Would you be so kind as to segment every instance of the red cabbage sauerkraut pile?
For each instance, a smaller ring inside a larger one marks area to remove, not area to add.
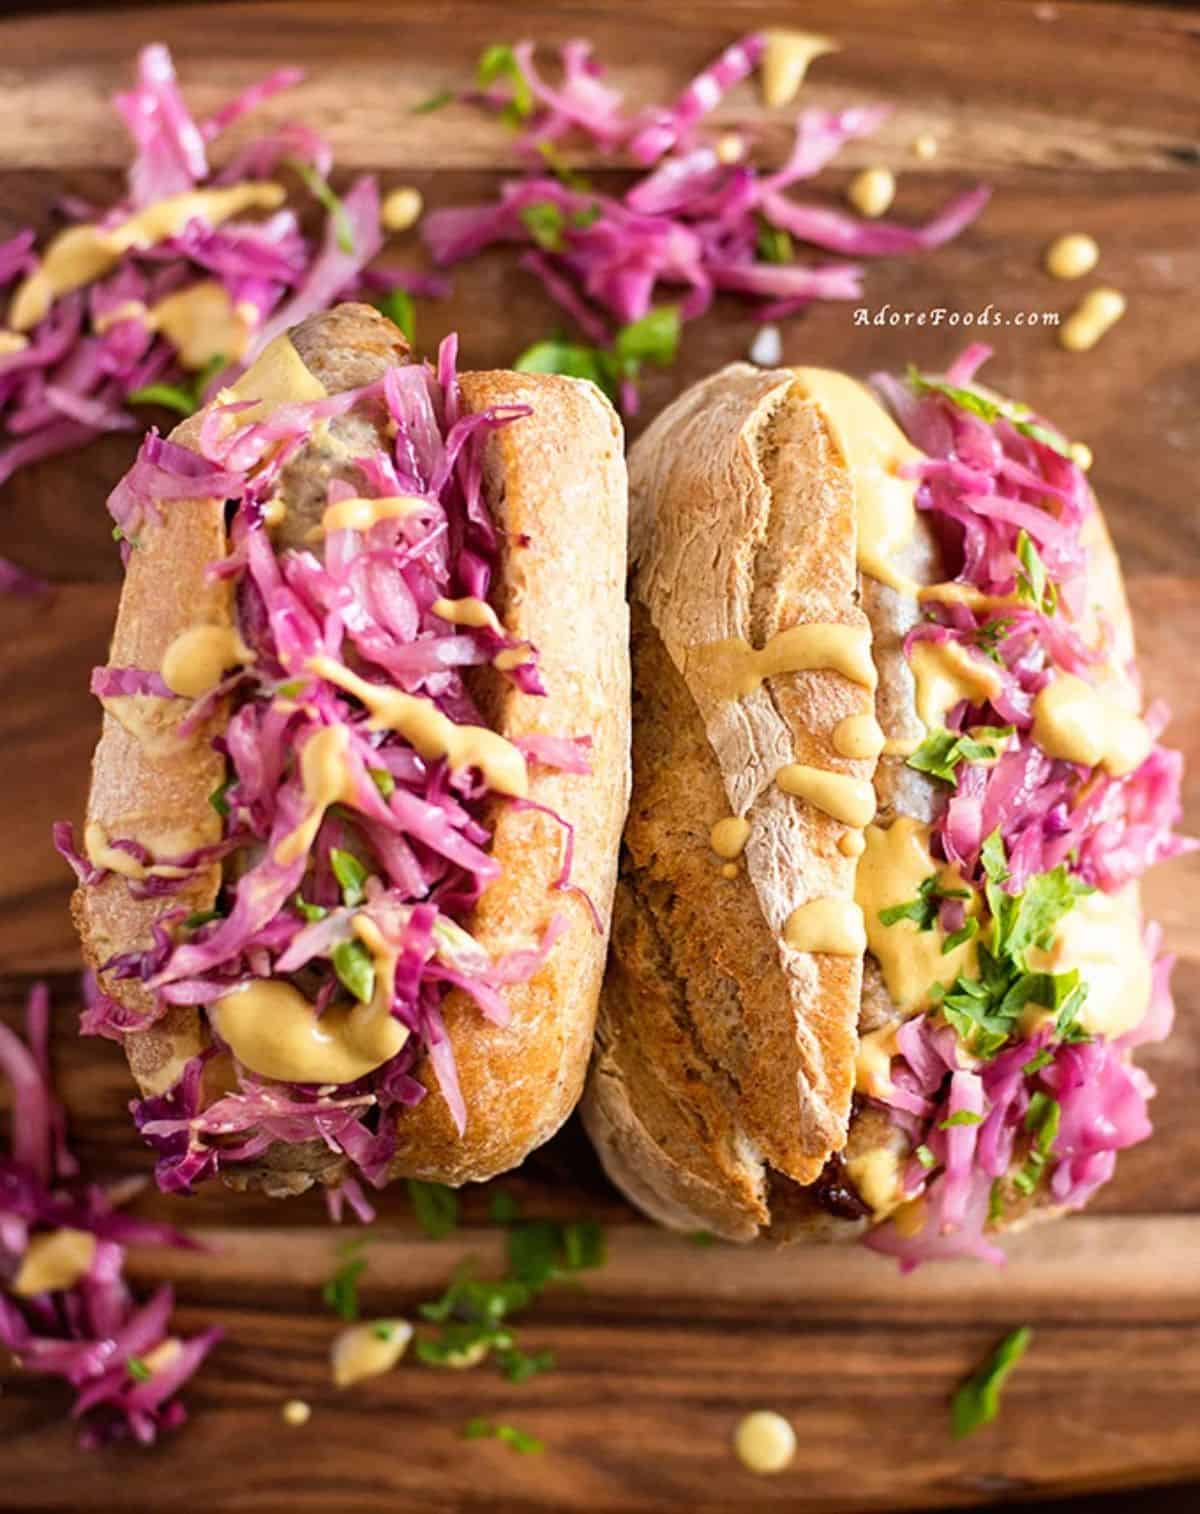
[[[1111,896],[1156,863],[1195,846],[1173,833],[1180,816],[1181,755],[1157,743],[1168,716],[1160,702],[1146,709],[1144,755],[1123,775],[1048,755],[1033,738],[1034,699],[1055,678],[1069,673],[1092,685],[1111,675],[1112,663],[1136,688],[1136,674],[1118,630],[1096,613],[1088,589],[1088,540],[1096,540],[1096,501],[1064,438],[1030,411],[971,383],[990,349],[976,344],[941,379],[877,377],[872,381],[925,461],[916,464],[917,506],[931,517],[958,583],[1011,602],[996,606],[936,600],[908,636],[906,654],[923,641],[954,642],[989,666],[997,690],[985,705],[958,704],[908,761],[945,782],[945,797],[931,829],[934,859],[954,866],[980,906],[971,918],[958,890],[933,888],[894,913],[946,931],[943,952],[974,935],[978,948],[978,971],[934,990],[935,1008],[905,1021],[896,1035],[889,1093],[880,1100],[911,1146],[900,1176],[906,1204],[866,1236],[867,1245],[899,1258],[905,1271],[925,1260],[968,1256],[1004,1261],[987,1232],[1040,1206],[1076,1210],[1113,1175],[1117,1152],[1148,1137],[1151,1081],[1130,1059],[1134,1048],[1167,1036],[1173,1015],[1159,927],[1145,926],[1145,1001],[1121,1009],[1133,1027],[1113,1039],[1086,1030],[1089,983],[1077,968],[1057,972],[1045,951],[1095,890]]]
[[[145,1019],[102,996],[86,1014],[83,1030],[119,1039],[144,1028],[174,1005],[212,1006],[239,986],[270,978],[298,984],[318,1015],[369,1003],[404,1027],[404,1047],[368,1075],[334,1087],[260,1078],[238,1063],[228,1092],[206,1096],[206,1068],[225,1051],[218,1034],[167,1093],[134,1104],[135,1122],[160,1155],[156,1175],[163,1190],[184,1191],[222,1168],[256,1159],[274,1142],[320,1141],[372,1184],[383,1183],[394,1150],[396,1117],[427,1094],[413,1070],[426,1055],[460,1132],[468,1119],[440,1009],[447,990],[463,989],[492,1024],[506,1023],[505,985],[533,976],[566,923],[554,912],[540,941],[493,959],[462,925],[499,867],[490,855],[485,803],[496,795],[523,806],[527,763],[586,774],[590,739],[535,734],[511,744],[485,733],[505,751],[500,776],[428,755],[374,717],[369,700],[398,694],[453,732],[482,723],[462,673],[500,659],[502,674],[526,694],[543,694],[536,651],[494,624],[452,625],[433,611],[435,602],[464,595],[486,602],[500,545],[482,490],[482,445],[488,433],[530,414],[521,406],[464,414],[456,374],[456,339],[448,338],[436,365],[393,366],[377,383],[314,402],[286,405],[264,420],[238,425],[237,405],[216,405],[204,420],[199,455],[152,434],[109,506],[128,543],[149,517],[183,496],[224,496],[228,499],[229,555],[207,571],[236,581],[237,626],[254,659],[197,702],[184,720],[201,721],[215,700],[232,699],[233,713],[216,744],[228,760],[228,780],[211,798],[225,819],[220,844],[169,860],[179,877],[154,876],[127,885],[165,899],[150,945],[117,955],[101,969],[115,980],[138,979],[155,991],[155,1014]],[[356,460],[361,484],[329,483],[327,508],[352,497],[408,502],[366,529],[328,530],[323,560],[308,549],[274,550],[264,519],[286,464],[321,422],[355,409],[381,417],[395,430],[391,448]],[[169,897],[214,857],[224,861],[224,885],[211,914],[189,915]],[[168,695],[157,672],[112,667],[96,670],[94,690]],[[333,746],[342,779],[336,801],[314,798],[308,759]],[[86,887],[107,876],[77,851],[69,825],[56,838]],[[572,832],[563,820],[564,860],[558,887],[569,890]],[[116,837],[111,843],[143,863],[150,858],[137,839]],[[345,1194],[361,1214],[369,1212],[354,1175]]]
[[[796,257],[793,241],[839,255],[839,259],[903,255],[933,250],[956,236],[981,211],[991,192],[982,184],[957,196],[923,227],[862,218],[844,211],[795,199],[787,191],[817,175],[849,140],[869,136],[890,113],[885,105],[803,110],[797,117],[794,145],[784,164],[768,173],[747,161],[754,132],[719,133],[705,121],[729,91],[760,67],[769,34],[755,31],[734,43],[696,77],[672,104],[628,113],[586,41],[567,42],[560,50],[557,84],[540,74],[532,41],[489,48],[480,61],[480,91],[465,96],[499,112],[522,132],[517,144],[532,163],[527,177],[505,183],[495,204],[434,210],[423,221],[422,234],[436,263],[453,265],[496,243],[527,244],[520,265],[533,273],[601,355],[599,375],[629,414],[637,408],[636,358],[620,329],[645,320],[661,290],[684,290],[678,312],[685,321],[703,316],[717,291],[734,291],[757,300],[764,321],[791,315],[817,300],[858,300],[864,268],[850,261],[803,262]],[[605,152],[624,152],[643,172],[622,195],[600,194],[561,161],[558,147],[573,134]]]
[[[0,485],[24,466],[84,445],[105,431],[141,431],[143,424],[129,406],[161,402],[188,413],[204,390],[253,360],[272,337],[351,290],[444,292],[444,280],[392,270],[363,271],[382,246],[377,181],[364,174],[339,201],[327,187],[333,154],[324,136],[305,124],[288,121],[236,150],[220,168],[211,163],[211,152],[233,123],[303,77],[301,70],[282,67],[200,122],[185,107],[167,48],[155,43],[140,52],[134,87],[113,100],[136,148],[123,198],[109,207],[62,195],[55,206],[63,230],[38,252],[32,228],[0,244],[0,296],[7,294],[6,329],[0,355]],[[327,206],[323,236],[316,240],[303,232],[299,214],[287,201],[289,184]],[[40,585],[18,574],[0,563],[0,585],[28,592]],[[38,287],[40,272],[58,268],[53,299]],[[113,236],[109,244],[91,239],[91,232]]]
[[[123,1277],[126,1247],[147,1245],[190,1246],[192,1242],[168,1225],[123,1216],[114,1205],[120,1194],[81,1179],[78,1164],[67,1145],[64,1112],[51,1089],[48,1050],[50,1000],[45,984],[30,992],[27,1008],[28,1041],[0,1023],[0,1071],[8,1082],[11,1100],[11,1137],[7,1154],[0,1154],[0,1341],[29,1372],[61,1377],[77,1391],[71,1416],[81,1422],[80,1443],[87,1448],[126,1435],[146,1444],[183,1422],[187,1414],[177,1395],[222,1333],[216,1326],[186,1341],[170,1333],[173,1290],[164,1284],[143,1304],[134,1299]]]

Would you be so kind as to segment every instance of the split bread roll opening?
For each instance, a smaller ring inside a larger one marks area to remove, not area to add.
[[[934,830],[954,788],[908,761],[930,736],[1001,697],[1002,667],[980,647],[947,637],[906,640],[935,603],[971,604],[981,620],[1030,608],[1015,592],[1006,606],[951,578],[960,565],[928,512],[916,509],[917,473],[927,459],[865,387],[829,370],[765,371],[735,364],[689,390],[658,418],[630,452],[635,781],[615,906],[614,935],[583,1119],[608,1173],[633,1201],[663,1224],[738,1239],[851,1237],[892,1216],[894,1230],[918,1233],[926,1220],[917,1160],[960,1165],[984,1118],[964,1107],[918,1151],[918,1122],[889,1108],[897,1035],[923,1015],[932,1035],[941,995],[976,977],[991,930],[983,872],[969,883],[938,853]],[[1031,763],[1057,757],[1064,785],[1131,772],[1151,748],[1132,678],[1130,621],[1112,546],[1081,474],[1070,470],[1072,497],[1088,503],[1080,533],[1089,595],[1057,612],[1087,644],[1105,647],[1096,688],[1047,663],[1049,692],[1034,698]],[[1107,891],[1078,892],[1068,914],[1004,966],[1024,994],[1075,991],[1070,1037],[1116,1041],[1144,1020],[1152,991],[1135,881]],[[1050,1090],[1028,1083],[1008,1174],[992,1184],[990,1229],[1061,1207],[1050,1181],[1025,1182],[1022,1161],[1048,1169]],[[963,1038],[949,1098],[972,1098],[1002,1064]],[[1008,1044],[1050,1035],[1047,1007],[1031,999],[1015,1018],[1009,998]],[[1076,886],[1056,872],[1052,881],[1071,896]],[[992,756],[1014,741],[999,735]]]

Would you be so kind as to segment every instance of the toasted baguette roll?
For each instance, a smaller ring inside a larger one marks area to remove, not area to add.
[[[591,776],[531,768],[528,798],[553,810],[576,831],[572,879],[596,907],[597,921],[581,895],[553,889],[562,864],[562,828],[548,815],[496,803],[488,819],[501,872],[464,925],[484,947],[502,952],[535,941],[554,912],[566,917],[566,928],[535,977],[504,990],[512,1016],[504,1030],[489,1024],[461,991],[450,992],[442,1006],[470,1119],[460,1138],[432,1073],[417,1065],[430,1095],[400,1118],[393,1176],[418,1176],[456,1184],[501,1172],[549,1137],[576,1104],[584,1078],[606,943],[619,835],[629,793],[627,613],[624,601],[626,492],[619,423],[594,386],[553,376],[481,373],[461,377],[463,407],[469,414],[495,405],[528,404],[533,413],[492,434],[484,454],[485,494],[503,543],[493,601],[511,634],[537,645],[548,699],[524,695],[490,669],[476,671],[473,692],[492,729],[507,738],[534,733],[591,735]],[[210,745],[230,713],[224,706],[187,741],[173,731],[191,702],[138,697],[107,700],[86,815],[92,861],[101,838],[135,837],[160,857],[219,840],[220,821],[208,798],[224,779],[225,761]],[[157,670],[172,639],[196,624],[232,625],[230,581],[212,581],[203,570],[227,551],[223,500],[176,502],[148,525],[130,559],[111,652],[113,664]],[[72,909],[86,957],[109,994],[137,1015],[154,1008],[151,989],[101,971],[112,955],[146,947],[153,922],[166,908],[209,909],[221,885],[221,864],[213,864],[166,899],[137,899],[118,873],[76,891]],[[275,548],[309,547],[333,479],[361,482],[354,461],[386,442],[385,423],[355,410],[320,426],[281,474],[282,519],[272,528]],[[290,334],[293,355],[329,395],[368,384],[408,356],[403,336],[370,306],[345,305],[305,321]],[[162,1093],[211,1037],[204,1011],[181,1006],[125,1040],[130,1066],[143,1094]],[[341,1179],[348,1164],[320,1141],[271,1145],[256,1162],[221,1169],[229,1184],[284,1195]],[[194,448],[204,413],[179,426],[171,439]]]
[[[862,1232],[911,1147],[883,1109],[854,1096],[861,1037],[896,1026],[902,1017],[874,955],[848,936],[831,951],[804,905],[822,900],[821,928],[853,921],[861,827],[930,821],[948,791],[904,760],[926,732],[903,639],[923,614],[915,589],[945,578],[938,540],[921,513],[880,569],[875,540],[864,540],[851,443],[802,375],[733,365],[690,390],[659,416],[630,455],[634,694],[634,787],[615,906],[612,954],[582,1118],[607,1171],[633,1202],[663,1224],[735,1239],[845,1239]],[[855,633],[869,649],[870,673],[780,656],[773,671],[741,649],[730,659],[729,638],[769,650],[789,628],[832,626]],[[1133,646],[1116,558],[1097,514],[1089,538],[1094,593],[1113,628],[1114,659],[1123,671]],[[793,763],[834,776],[832,808],[863,809],[842,819],[784,789],[776,775]],[[874,713],[887,748],[850,757],[833,733],[847,717]],[[1136,885],[1114,903],[1132,951],[1140,953]],[[712,827],[737,817],[745,849],[737,853]],[[1005,1219],[1018,1222],[1035,1206],[1017,1196]],[[735,687],[728,667],[754,672]]]

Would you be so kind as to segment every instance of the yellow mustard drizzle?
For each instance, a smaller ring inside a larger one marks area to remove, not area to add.
[[[749,821],[742,817],[730,816],[717,821],[712,827],[710,835],[711,848],[718,857],[728,861],[733,861],[741,855],[749,836],[751,828]]]
[[[386,1010],[381,1013],[376,1003],[332,1006],[318,1016],[313,1005],[291,984],[273,978],[246,982],[215,1002],[209,1011],[215,1028],[240,1064],[260,1076],[287,1082],[339,1085],[355,1081],[390,1060],[404,1047],[409,1031]]]
[[[840,43],[826,36],[799,30],[771,29],[766,32],[765,45],[760,67],[761,86],[764,103],[772,109],[788,105],[797,95],[811,63],[818,57],[840,50]]]
[[[309,659],[308,669],[357,697],[373,713],[368,728],[397,730],[426,761],[445,757],[455,772],[467,767],[479,767],[489,786],[498,793],[523,797],[529,788],[525,758],[517,747],[496,733],[482,727],[455,724],[439,711],[433,701],[370,683],[324,655]]]
[[[893,173],[885,167],[872,167],[861,170],[851,181],[847,189],[847,198],[852,206],[867,218],[879,218],[890,208],[896,194],[896,181]]]
[[[475,597],[466,597],[458,599],[439,598],[432,603],[431,608],[434,614],[452,624],[463,625],[473,628],[488,628],[499,634],[504,634],[504,629],[494,609],[487,602]]]
[[[161,671],[163,679],[172,692],[184,697],[197,698],[208,692],[217,685],[226,669],[252,662],[255,655],[245,644],[235,628],[227,626],[201,625],[189,628],[172,639],[164,654]]]
[[[999,669],[981,656],[975,655],[958,642],[921,640],[913,647],[909,660],[916,686],[916,703],[918,716],[929,730],[943,725],[948,711],[963,699],[978,705],[996,696],[1003,685]]]
[[[813,899],[793,910],[785,923],[783,937],[787,945],[799,951],[854,957],[862,956],[867,943],[861,909],[852,899],[834,897]]]
[[[878,1146],[849,1157],[846,1164],[848,1173],[858,1193],[871,1210],[874,1219],[879,1220],[891,1212],[904,1201],[900,1154],[888,1146]]]
[[[342,1388],[389,1371],[399,1362],[413,1336],[413,1327],[402,1318],[365,1322],[351,1326],[339,1333],[331,1348],[331,1366],[335,1386]]]
[[[848,715],[833,728],[831,739],[834,750],[841,756],[854,760],[871,760],[879,756],[885,745],[884,733],[874,715],[870,713]]]
[[[876,809],[875,787],[870,781],[802,764],[790,764],[777,771],[775,782],[784,792],[803,799],[819,810],[844,824],[859,828],[865,826],[874,816]]]
[[[320,530],[323,535],[339,530],[368,531],[382,520],[403,519],[429,508],[430,501],[413,496],[396,496],[376,498],[348,498],[329,506],[323,513]]]
[[[381,223],[388,232],[397,233],[410,229],[420,218],[423,208],[423,199],[419,190],[410,186],[401,186],[389,192],[382,202],[380,216]]]
[[[1151,992],[1151,965],[1142,940],[1141,917],[1136,898],[1136,885],[1109,894],[1099,891],[1080,897],[1059,923],[1050,949],[1031,948],[1026,956],[1031,970],[1061,973],[1078,968],[1088,994],[1079,1013],[1079,1022],[1088,1033],[1116,1040],[1141,1022],[1148,1006]]]
[[[885,1099],[893,1089],[890,1073],[891,1060],[898,1053],[897,1038],[899,1024],[890,1024],[860,1036],[856,1060],[855,1090],[871,1097]]]
[[[37,268],[24,279],[13,298],[9,323],[18,332],[28,331],[46,316],[54,300],[107,274],[127,251],[149,248],[182,232],[191,220],[200,219],[213,227],[250,208],[276,209],[285,202],[284,186],[266,181],[241,183],[219,189],[197,189],[160,200],[108,230],[95,225],[72,226],[59,234],[47,247]]]
[[[355,783],[347,762],[349,735],[345,725],[324,727],[307,740],[300,757],[302,785],[309,808],[307,815],[276,847],[274,856],[277,863],[285,867],[305,854],[312,845],[327,809],[335,803],[353,804]]]
[[[1073,674],[1059,674],[1036,696],[1033,706],[1033,739],[1048,755],[1092,767],[1100,766],[1112,776],[1121,776],[1135,770],[1149,754],[1153,741],[1143,720]]]
[[[1122,293],[1114,288],[1102,287],[1093,290],[1086,295],[1059,330],[1059,344],[1068,350],[1077,352],[1091,350],[1120,319],[1126,311],[1126,300]]]
[[[838,841],[838,848],[842,855],[851,858],[856,858],[862,855],[865,848],[865,839],[861,830],[852,829],[843,834]]]
[[[95,1256],[97,1241],[92,1233],[68,1227],[64,1227],[30,1237],[16,1275],[7,1286],[9,1292],[18,1297],[30,1297],[41,1293],[68,1289],[76,1285],[89,1271]]]
[[[155,861],[150,864],[143,864],[126,851],[111,844],[106,828],[100,822],[92,821],[85,826],[84,843],[85,854],[94,865],[134,880],[141,880],[149,876],[168,878],[182,878],[188,876],[191,869]],[[191,829],[185,829],[163,838],[159,846],[147,850],[172,854],[188,852],[202,844],[204,839]],[[144,844],[140,838],[128,837]]]
[[[911,540],[915,527],[916,480],[899,476],[901,465],[923,461],[923,456],[868,391],[845,374],[818,368],[799,368],[793,371],[801,391],[821,407],[836,435],[853,480],[857,515],[857,557],[860,570],[901,593],[915,595],[917,584],[893,566],[893,558]]]
[[[870,630],[866,627],[821,623],[801,624],[775,634],[760,651],[740,637],[690,648],[686,654],[688,669],[707,684],[716,698],[744,697],[756,692],[766,678],[805,671],[826,670],[838,672],[853,682],[873,691],[878,679],[871,653]]]
[[[1099,257],[1099,246],[1092,237],[1084,233],[1070,233],[1058,237],[1047,247],[1044,260],[1046,271],[1056,278],[1064,280],[1074,279],[1085,275],[1095,267]]]
[[[148,309],[141,301],[126,301],[95,319],[94,328],[98,335],[123,321],[136,319],[149,330],[161,332],[175,349],[180,363],[189,370],[201,370],[219,357],[230,363],[241,362],[260,319],[254,302],[242,301],[235,304],[224,286],[215,281],[208,280],[168,295]]]
[[[264,418],[286,405],[314,402],[327,397],[327,390],[303,362],[289,335],[284,333],[270,341],[255,361],[236,382],[218,393],[216,402],[221,405],[245,402],[247,406],[230,419],[231,426],[241,426]]]
[[[930,990],[935,981],[949,987],[959,975],[977,976],[978,954],[974,938],[946,953],[941,950],[946,937],[937,924],[923,932],[912,919],[901,919],[886,927],[879,919],[880,912],[918,897],[920,885],[934,873],[945,890],[960,890],[967,886],[952,866],[935,861],[929,850],[930,828],[912,817],[899,816],[888,829],[872,825],[865,832],[866,849],[857,867],[855,896],[864,917],[868,947],[878,960],[891,1001],[904,1015],[912,1015],[931,1005]],[[964,903],[968,916],[978,913],[978,898],[972,894]]]
[[[972,585],[953,581],[920,586],[918,597],[921,602],[932,600],[939,602],[962,605],[976,612],[1015,608],[1023,603],[1017,595],[990,595]]]

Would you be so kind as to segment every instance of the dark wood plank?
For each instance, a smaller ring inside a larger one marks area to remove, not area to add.
[[[394,1376],[338,1395],[324,1363],[334,1327],[318,1300],[336,1245],[316,1196],[285,1206],[215,1193],[171,1205],[147,1188],[135,1207],[193,1225],[219,1248],[205,1258],[138,1256],[138,1278],[176,1282],[185,1330],[218,1317],[230,1334],[190,1393],[195,1423],[161,1451],[76,1457],[55,1387],[6,1374],[0,1399],[0,1508],[74,1510],[498,1510],[660,1511],[925,1509],[1200,1477],[1200,1136],[1193,1112],[1200,1059],[1200,938],[1194,908],[1200,861],[1191,858],[1151,878],[1146,898],[1180,954],[1178,1035],[1144,1059],[1158,1086],[1156,1141],[1129,1154],[1090,1215],[1016,1241],[1008,1270],[930,1269],[905,1282],[869,1254],[701,1249],[641,1224],[606,1185],[576,1123],[505,1183],[534,1214],[594,1213],[613,1228],[612,1262],[580,1292],[559,1292],[536,1307],[527,1337],[558,1352],[560,1371],[516,1390],[484,1373],[436,1373],[406,1363]],[[881,159],[902,170],[898,214],[923,216],[966,180],[984,174],[998,190],[980,223],[936,257],[880,263],[866,280],[870,309],[955,312],[959,325],[856,326],[851,308],[826,306],[784,327],[785,359],[867,371],[911,361],[940,367],[964,342],[964,313],[1067,311],[1078,293],[1040,272],[1040,249],[1055,231],[1087,228],[1102,242],[1101,275],[1128,293],[1130,314],[1093,356],[1066,355],[1046,330],[1008,324],[981,333],[998,348],[991,382],[1035,404],[1096,450],[1095,477],[1129,573],[1149,692],[1171,695],[1176,744],[1200,754],[1200,691],[1189,664],[1200,641],[1200,522],[1193,502],[1200,406],[1192,291],[1199,282],[1195,84],[1200,24],[1193,10],[1063,3],[968,7],[945,0],[810,0],[801,24],[838,35],[845,50],[814,67],[805,98],[822,106],[886,97],[897,110],[875,143],[855,145],[816,196],[836,200],[851,168]],[[785,3],[616,4],[405,4],[277,1],[27,16],[0,21],[0,236],[25,221],[47,228],[56,193],[111,194],[126,151],[105,104],[139,43],[160,36],[173,46],[188,95],[202,111],[283,60],[306,63],[309,81],[259,119],[303,116],[329,130],[344,178],[364,168],[421,188],[430,206],[486,198],[506,172],[506,139],[465,109],[413,118],[406,105],[465,77],[482,46],[503,36],[592,37],[635,103],[668,94],[741,28],[797,18]],[[128,1084],[118,1048],[74,1037],[76,949],[64,911],[72,879],[48,845],[51,820],[80,814],[97,714],[86,693],[88,669],[104,657],[119,577],[102,500],[133,452],[123,437],[30,472],[0,490],[0,550],[49,574],[59,587],[49,604],[0,600],[0,739],[8,761],[0,798],[0,1013],[11,1022],[32,976],[54,974],[56,1058],[80,1149],[95,1171],[127,1175],[150,1167],[127,1127]],[[508,252],[456,273],[452,299],[418,306],[423,346],[459,328],[468,363],[501,366],[560,319]],[[410,1312],[467,1252],[498,1260],[483,1191],[463,1196],[467,1232],[440,1246],[416,1236],[402,1191],[384,1195],[364,1297],[370,1311]],[[1038,1335],[996,1427],[959,1447],[946,1434],[946,1395],[1000,1333],[1028,1320]],[[678,367],[646,384],[644,417],[702,372],[747,352],[756,326],[742,305],[726,300],[686,335]],[[789,1413],[802,1443],[794,1469],[774,1481],[742,1473],[727,1444],[739,1415],[759,1405]],[[513,1420],[547,1439],[545,1459],[459,1441],[461,1423],[476,1412]],[[1195,1494],[1183,1488],[1097,1502],[1096,1512],[1193,1509]],[[316,1406],[307,1431],[285,1431],[277,1410],[292,1395]],[[721,107],[727,124],[762,116],[748,87]],[[908,148],[927,129],[944,142],[933,164],[917,163]],[[1200,829],[1200,761],[1185,791],[1190,827]],[[601,183],[623,184],[622,173],[586,154]],[[411,236],[388,255],[420,262]]]

